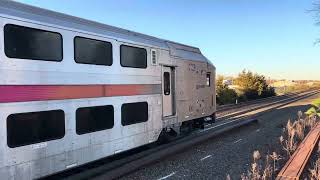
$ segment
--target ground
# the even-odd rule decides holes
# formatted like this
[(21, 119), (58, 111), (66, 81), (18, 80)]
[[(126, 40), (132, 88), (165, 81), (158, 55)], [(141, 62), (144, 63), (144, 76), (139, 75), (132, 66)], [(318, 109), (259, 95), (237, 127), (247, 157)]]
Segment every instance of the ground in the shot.
[(320, 97), (319, 95), (315, 95), (288, 105), (266, 113), (257, 118), (259, 123), (237, 129), (206, 141), (181, 152), (163, 159), (158, 162), (143, 168), (131, 174), (125, 176), (120, 179), (205, 179), (214, 179), (221, 180), (226, 179), (227, 174), (230, 174), (232, 179), (239, 179), (241, 174), (249, 170), (253, 151), (258, 150), (264, 155), (269, 152), (278, 151), (280, 150), (279, 138), (282, 132), (282, 128), (286, 125), (288, 119), (296, 119), (298, 111), (306, 111), (310, 106), (312, 100)]

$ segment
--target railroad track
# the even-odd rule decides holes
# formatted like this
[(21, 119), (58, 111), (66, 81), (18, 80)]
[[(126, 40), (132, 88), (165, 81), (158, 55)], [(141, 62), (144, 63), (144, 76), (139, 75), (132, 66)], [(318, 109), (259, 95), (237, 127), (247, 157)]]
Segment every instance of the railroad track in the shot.
[(235, 110), (232, 115), (218, 115), (217, 123), (206, 127), (202, 130), (196, 131), (190, 135), (178, 138), (171, 142), (166, 144), (158, 145), (154, 144), (141, 147), (107, 158), (73, 169), (46, 178), (49, 179), (115, 179), (134, 171), (142, 167), (155, 162), (161, 159), (185, 149), (189, 147), (226, 132), (254, 122), (258, 122), (257, 119), (260, 115), (274, 109), (311, 96), (319, 93), (319, 90), (315, 90), (291, 95), (286, 98), (276, 98), (276, 100), (272, 99), (272, 98), (267, 101), (256, 103), (256, 106), (244, 106), (237, 111)]
[[(302, 93), (303, 92), (298, 92), (300, 93), (289, 93), (277, 96), (275, 96), (264, 98), (259, 99), (255, 100), (248, 101), (244, 102), (241, 102), (237, 104), (230, 104), (217, 106), (217, 112), (226, 111), (230, 109), (238, 108), (249, 105), (260, 103), (270, 100), (273, 100), (285, 98), (290, 96)], [(304, 92), (306, 92), (305, 90)]]
[(225, 105), (219, 106), (217, 108), (217, 116), (221, 116), (239, 111), (239, 109), (243, 110), (245, 109), (249, 109), (253, 107), (258, 107), (256, 106), (262, 105), (269, 102), (275, 102), (273, 101), (283, 100), (289, 98), (294, 97), (300, 94), (310, 92), (308, 91), (302, 91), (304, 92), (294, 93), (290, 93), (278, 96), (274, 96), (266, 98), (244, 102), (236, 104)]
[(217, 121), (225, 119), (234, 117), (238, 117), (247, 113), (253, 111), (275, 105), (275, 104), (287, 101), (293, 99), (295, 99), (308, 94), (311, 93), (318, 92), (318, 90), (314, 90), (312, 91), (306, 91), (299, 93), (293, 93), (281, 96), (280, 98), (274, 97), (268, 98), (261, 100), (253, 102), (254, 103), (250, 102), (249, 103), (248, 105), (243, 104), (239, 107), (235, 107), (234, 109), (230, 110), (229, 108), (225, 111), (218, 111), (217, 116)]

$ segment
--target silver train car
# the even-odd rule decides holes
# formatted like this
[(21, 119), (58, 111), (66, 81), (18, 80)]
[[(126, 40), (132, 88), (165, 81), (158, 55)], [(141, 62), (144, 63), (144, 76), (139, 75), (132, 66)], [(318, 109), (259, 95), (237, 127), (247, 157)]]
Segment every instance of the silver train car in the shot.
[(0, 148), (0, 179), (33, 179), (43, 177), (88, 163), (109, 156), (157, 141), (161, 135), (169, 132), (179, 134), (183, 128), (195, 125), (203, 126), (206, 120), (214, 120), (216, 110), (215, 73), (215, 67), (197, 48), (114, 27), (43, 9), (15, 2), (1, 0), (0, 5)]

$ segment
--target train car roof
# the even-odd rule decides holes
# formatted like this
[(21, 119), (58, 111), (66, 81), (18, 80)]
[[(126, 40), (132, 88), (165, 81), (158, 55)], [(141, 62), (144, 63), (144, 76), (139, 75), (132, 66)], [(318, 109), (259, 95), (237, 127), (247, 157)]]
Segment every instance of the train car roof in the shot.
[(27, 19), (32, 21), (36, 21), (57, 26), (61, 28), (74, 29), (87, 32), (91, 32), (124, 41), (136, 42), (150, 46), (156, 47), (169, 50), (171, 55), (179, 58), (198, 61), (209, 61), (202, 54), (199, 48), (194, 47), (170, 41), (165, 40), (151, 36), (120, 28), (108, 25), (93, 21), (80, 18), (73, 16), (60, 13), (32, 6), (21, 3), (8, 0), (0, 0), (0, 16), (2, 14), (22, 19)]

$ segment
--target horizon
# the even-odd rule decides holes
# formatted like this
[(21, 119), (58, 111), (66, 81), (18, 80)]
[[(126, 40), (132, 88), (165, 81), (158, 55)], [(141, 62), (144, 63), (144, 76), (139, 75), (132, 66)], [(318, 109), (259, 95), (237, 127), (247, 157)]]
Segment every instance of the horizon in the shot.
[(164, 39), (197, 47), (217, 67), (217, 74), (228, 76), (235, 76), (244, 69), (264, 75), (266, 78), (296, 80), (320, 80), (320, 73), (317, 72), (317, 68), (320, 64), (318, 60), (320, 46), (315, 44), (316, 40), (320, 38), (319, 27), (315, 26), (315, 20), (312, 14), (307, 12), (313, 8), (312, 0), (301, 2), (297, 0), (280, 2), (273, 0), (267, 2), (242, 0), (235, 2), (231, 0), (203, 1), (196, 2), (190, 1), (155, 1), (151, 2), (144, 0), (136, 2), (128, 0), (119, 2), (115, 1), (102, 1), (96, 0), (89, 2), (76, 3), (77, 1), (50, 0), (46, 1), (36, 0), (19, 0), (19, 2), (98, 22)]

